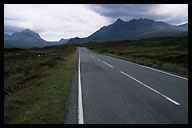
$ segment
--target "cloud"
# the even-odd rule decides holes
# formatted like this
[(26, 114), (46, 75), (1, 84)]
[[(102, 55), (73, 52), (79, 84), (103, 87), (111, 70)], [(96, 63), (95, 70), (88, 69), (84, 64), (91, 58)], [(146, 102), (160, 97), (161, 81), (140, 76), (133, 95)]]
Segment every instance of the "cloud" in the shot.
[(23, 30), (23, 29), (24, 28), (15, 26), (7, 25), (5, 23), (4, 28), (4, 33), (11, 34), (15, 32), (19, 32)]
[(91, 9), (101, 15), (107, 17), (113, 21), (118, 18), (119, 18), (123, 19), (127, 21), (132, 19), (134, 18), (138, 19), (139, 18), (147, 18), (155, 20), (159, 20), (170, 23), (171, 24), (180, 24), (186, 22), (188, 22), (188, 5), (186, 4), (97, 4), (93, 5), (90, 5), (86, 6), (90, 9)]
[[(21, 29), (19, 28), (23, 28), (23, 29), (27, 28), (31, 29), (36, 32), (38, 32), (41, 36), (43, 38), (46, 40), (58, 40), (61, 38), (71, 38), (76, 36), (81, 37), (85, 37), (89, 35), (97, 30), (104, 25), (106, 25), (109, 23), (107, 19), (103, 16), (101, 16), (93, 11), (87, 8), (80, 4), (73, 5), (69, 4), (37, 4), (39, 5), (31, 4), (25, 5), (15, 4), (13, 5), (9, 4), (4, 6), (4, 23), (5, 23), (4, 27), (6, 32), (10, 31), (9, 33), (14, 30), (16, 31)], [(11, 30), (12, 26), (13, 30)]]
[(184, 4), (139, 4), (84, 4), (86, 5), (80, 4), (4, 4), (4, 32), (9, 33), (17, 32), (22, 30), (26, 28), (32, 29), (33, 31), (38, 32), (43, 39), (48, 40), (59, 40), (62, 38), (83, 37), (87, 37), (102, 27), (110, 24), (114, 22), (118, 17), (126, 21), (130, 20), (134, 18), (147, 18), (151, 19), (164, 21), (173, 24), (180, 24), (188, 21), (188, 5)]

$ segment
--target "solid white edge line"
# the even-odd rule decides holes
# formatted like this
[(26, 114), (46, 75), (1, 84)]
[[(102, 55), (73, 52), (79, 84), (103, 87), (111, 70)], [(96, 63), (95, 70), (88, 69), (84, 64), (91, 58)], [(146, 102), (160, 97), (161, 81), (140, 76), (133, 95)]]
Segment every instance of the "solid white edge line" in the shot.
[(79, 56), (78, 71), (78, 124), (84, 124), (83, 111), (82, 98), (82, 94), (81, 81), (80, 66), (80, 53), (79, 51)]
[(104, 63), (112, 68), (113, 68), (113, 66), (103, 61), (103, 63)]
[(176, 77), (181, 79), (188, 80), (188, 78), (186, 78), (176, 75), (166, 72), (159, 70), (149, 67), (143, 66), (144, 67), (155, 71), (163, 73), (169, 75)]
[(158, 91), (150, 87), (138, 80), (127, 74), (122, 71), (120, 71), (121, 73), (125, 75), (139, 83), (151, 90), (157, 93), (168, 100), (176, 105), (180, 105), (180, 103), (179, 103), (174, 100), (170, 98)]
[(140, 66), (144, 68), (146, 68), (159, 72), (172, 76), (176, 77), (181, 79), (188, 80), (187, 78), (176, 75), (166, 72), (153, 68), (146, 66), (138, 64), (128, 61), (126, 62)]

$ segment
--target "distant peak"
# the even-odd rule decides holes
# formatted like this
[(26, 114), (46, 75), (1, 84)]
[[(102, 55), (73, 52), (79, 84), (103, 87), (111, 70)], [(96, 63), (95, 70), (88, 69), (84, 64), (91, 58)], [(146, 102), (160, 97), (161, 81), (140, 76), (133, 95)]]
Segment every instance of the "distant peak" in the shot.
[(37, 33), (33, 31), (27, 28), (28, 29), (24, 29), (23, 31), (20, 32), (23, 33)]
[(117, 21), (124, 21), (122, 19), (118, 18)]
[(75, 37), (74, 39), (81, 39), (79, 37)]
[(22, 30), (24, 31), (33, 31), (31, 30), (27, 28), (27, 29)]
[(126, 22), (119, 18), (113, 23), (118, 24), (116, 23), (120, 24), (118, 23), (122, 24), (120, 23), (126, 23)]
[(66, 39), (62, 38), (58, 41), (62, 41)]
[(138, 19), (133, 19), (128, 22), (131, 23), (147, 23), (151, 24), (156, 23), (160, 23), (162, 22), (155, 21), (151, 19), (140, 18)]
[(20, 34), (23, 34), (28, 36), (31, 36), (36, 38), (40, 38), (40, 35), (37, 33), (27, 28), (28, 29), (24, 29), (21, 33), (20, 31)]
[(151, 19), (139, 18), (138, 19), (134, 19), (130, 20), (130, 22), (137, 21), (154, 21)]

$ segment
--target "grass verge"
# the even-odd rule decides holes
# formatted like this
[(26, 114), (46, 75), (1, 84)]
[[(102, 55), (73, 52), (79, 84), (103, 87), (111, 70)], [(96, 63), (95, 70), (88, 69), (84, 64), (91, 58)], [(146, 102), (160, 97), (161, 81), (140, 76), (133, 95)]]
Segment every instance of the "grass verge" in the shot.
[[(60, 49), (55, 47), (45, 48), (44, 52), (48, 57), (39, 62), (35, 60), (38, 65), (34, 64), (33, 66), (37, 66), (40, 71), (37, 73), (41, 74), (42, 78), (37, 80), (33, 81), (30, 86), (20, 89), (13, 93), (4, 100), (4, 123), (7, 124), (48, 124), (62, 124), (64, 120), (65, 114), (64, 112), (65, 102), (67, 98), (69, 89), (71, 85), (72, 79), (73, 74), (75, 69), (78, 58), (78, 50), (74, 48)], [(48, 62), (48, 58), (50, 61), (52, 56), (56, 60), (60, 61), (56, 61)], [(64, 53), (59, 56), (55, 56), (56, 53)], [(8, 81), (7, 83), (16, 83), (13, 79), (11, 82)], [(34, 71), (29, 71), (29, 75), (34, 73)], [(41, 66), (43, 70), (39, 68)], [(15, 74), (20, 73), (19, 71)], [(11, 86), (12, 84), (6, 85)], [(8, 56), (8, 54), (3, 54)], [(30, 57), (30, 62), (32, 61)], [(42, 49), (38, 51), (42, 51)], [(17, 77), (18, 75), (14, 76)], [(27, 59), (24, 60), (27, 61)], [(34, 50), (37, 51), (39, 50)], [(21, 63), (17, 64), (18, 65)], [(3, 81), (8, 79), (8, 78)]]

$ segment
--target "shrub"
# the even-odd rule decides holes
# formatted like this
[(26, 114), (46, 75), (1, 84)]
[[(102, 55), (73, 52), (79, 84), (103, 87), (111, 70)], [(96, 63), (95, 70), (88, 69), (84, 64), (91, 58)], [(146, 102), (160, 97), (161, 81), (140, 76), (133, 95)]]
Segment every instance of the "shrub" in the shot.
[(42, 66), (54, 67), (55, 66), (57, 62), (56, 59), (52, 59), (48, 60), (44, 62), (40, 62), (39, 65)]
[(15, 68), (15, 72), (20, 72), (24, 69), (19, 66), (16, 66)]
[(10, 73), (10, 71), (4, 71), (4, 75), (5, 77), (9, 75)]
[(108, 52), (108, 49), (103, 49), (99, 52), (101, 53), (105, 53)]
[(121, 52), (119, 53), (117, 54), (119, 55), (123, 55), (125, 54)]
[(93, 50), (96, 48), (92, 47), (89, 49)]
[(53, 58), (57, 60), (62, 60), (64, 58), (60, 56), (56, 56), (56, 57)]
[(40, 62), (39, 65), (41, 66), (45, 66), (47, 64), (44, 62)]

